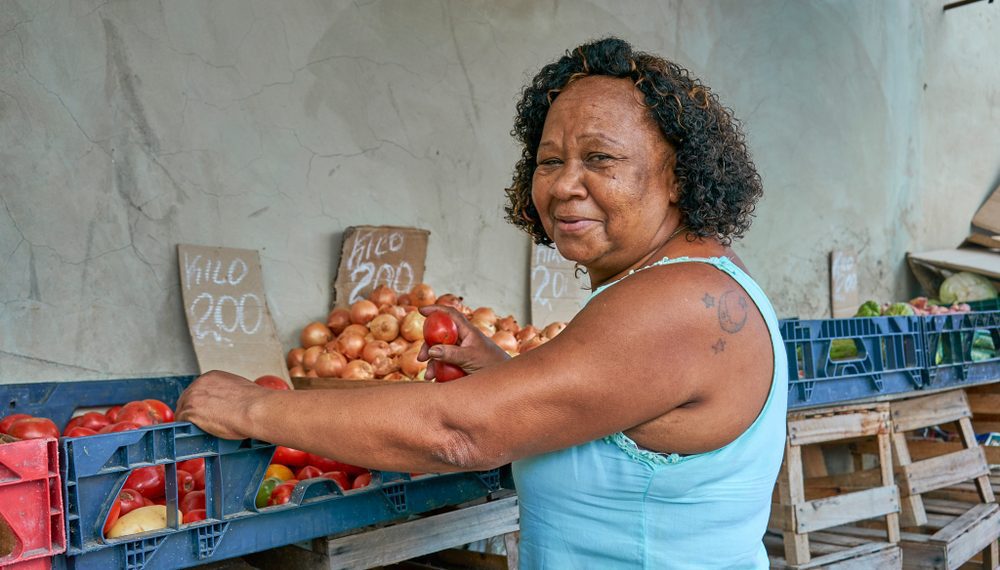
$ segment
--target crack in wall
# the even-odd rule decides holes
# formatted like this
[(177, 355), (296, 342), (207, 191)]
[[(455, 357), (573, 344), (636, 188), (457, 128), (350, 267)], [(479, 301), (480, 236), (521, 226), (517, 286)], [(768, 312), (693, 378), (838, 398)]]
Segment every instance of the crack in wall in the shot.
[[(450, 5), (446, 0), (443, 5), (452, 43), (456, 53), (457, 59), (467, 86), (476, 121), (480, 121), (480, 114), (479, 107), (476, 102), (476, 96), (474, 86), (469, 73), (461, 47), (459, 45), (452, 16)], [(470, 125), (475, 133), (475, 128), (470, 119)]]

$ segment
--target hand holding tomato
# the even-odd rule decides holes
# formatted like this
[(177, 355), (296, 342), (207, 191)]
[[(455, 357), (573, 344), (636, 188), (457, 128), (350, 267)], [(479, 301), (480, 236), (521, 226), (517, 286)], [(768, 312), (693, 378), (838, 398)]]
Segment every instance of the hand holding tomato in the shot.
[(223, 439), (243, 439), (249, 436), (248, 411), (254, 402), (263, 397), (275, 397), (282, 392), (262, 389), (245, 378), (222, 371), (211, 371), (199, 377), (186, 389), (179, 399), (176, 411), (176, 420), (192, 422), (205, 431)]
[[(419, 351), (418, 360), (423, 361), (433, 359), (437, 362), (435, 366), (429, 366), (425, 374), (426, 379), (435, 379), (439, 364), (446, 364), (460, 369), (465, 373), (471, 373), (509, 359), (509, 355), (501, 349), (489, 338), (476, 328), (470, 325), (463, 315), (453, 308), (440, 305), (429, 305), (419, 309), (420, 313), (427, 316), (426, 324), (436, 314), (447, 316), (457, 329), (458, 337), (456, 345), (436, 344), (427, 338), (426, 334), (433, 331), (425, 331), (425, 342)], [(448, 332), (434, 331), (431, 336), (436, 340), (448, 339)], [(455, 370), (448, 368), (448, 373), (442, 374), (442, 381), (456, 379)]]

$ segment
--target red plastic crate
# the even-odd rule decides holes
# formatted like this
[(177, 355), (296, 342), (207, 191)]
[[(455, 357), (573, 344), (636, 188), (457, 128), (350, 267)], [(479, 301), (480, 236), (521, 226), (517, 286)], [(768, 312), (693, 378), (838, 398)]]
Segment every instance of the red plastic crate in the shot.
[(53, 439), (40, 440), (29, 440), (0, 444), (0, 528), (0, 548), (0, 570), (48, 570), (51, 566), (51, 557), (65, 551), (65, 529), (58, 458), (58, 441)]

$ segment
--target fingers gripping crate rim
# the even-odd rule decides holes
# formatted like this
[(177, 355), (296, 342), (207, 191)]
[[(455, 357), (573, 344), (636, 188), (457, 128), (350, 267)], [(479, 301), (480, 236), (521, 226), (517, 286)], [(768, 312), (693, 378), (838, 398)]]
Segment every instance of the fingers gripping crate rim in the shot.
[(57, 457), (57, 441), (53, 439), (19, 441), (0, 445), (0, 525), (6, 525), (0, 532), (5, 535), (3, 540), (5, 547), (0, 553), (0, 568), (14, 570), (26, 570), (50, 568), (49, 558), (65, 550), (65, 529), (60, 480)]
[[(880, 395), (910, 391), (922, 388), (924, 384), (922, 368), (924, 360), (924, 353), (920, 322), (917, 317), (867, 317), (861, 318), (806, 320), (790, 319), (779, 322), (787, 354), (789, 381), (789, 408), (796, 408), (869, 398)], [(845, 348), (849, 354), (842, 358), (837, 358), (835, 352)]]

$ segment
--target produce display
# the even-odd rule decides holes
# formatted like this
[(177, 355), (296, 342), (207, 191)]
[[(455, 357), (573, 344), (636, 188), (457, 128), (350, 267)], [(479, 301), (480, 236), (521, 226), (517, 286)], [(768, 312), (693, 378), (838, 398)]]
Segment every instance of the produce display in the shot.
[(906, 302), (886, 303), (880, 304), (876, 301), (870, 300), (863, 303), (856, 312), (855, 317), (900, 316), (921, 316), (945, 314), (954, 314), (971, 312), (969, 304), (956, 302), (950, 305), (944, 305), (938, 300), (921, 296)]
[(966, 272), (960, 272), (946, 278), (940, 287), (938, 293), (941, 302), (946, 304), (955, 303), (964, 303), (983, 300), (994, 299), (999, 295), (991, 282), (985, 277), (977, 274)]
[[(255, 500), (258, 509), (287, 503), (298, 481), (320, 477), (334, 480), (344, 492), (368, 486), (371, 481), (371, 473), (366, 469), (283, 446), (277, 446)], [(134, 468), (127, 477), (104, 522), (103, 533), (106, 538), (117, 538), (134, 534), (167, 528), (166, 485), (167, 470), (164, 464)], [(111, 407), (105, 413), (90, 411), (71, 418), (63, 428), (61, 435), (65, 437), (87, 437), (106, 433), (135, 430), (141, 427), (174, 422), (174, 411), (161, 400), (147, 399)], [(178, 519), (183, 526), (206, 519), (205, 460), (201, 458), (176, 463), (175, 470), (177, 483)], [(0, 419), (0, 433), (19, 439), (59, 438), (60, 432), (53, 420), (22, 414), (12, 414)], [(289, 390), (288, 384), (279, 377), (268, 375), (256, 379), (255, 383), (268, 389)]]
[(416, 359), (422, 344), (455, 344), (458, 339), (457, 326), (443, 313), (435, 313), (426, 318), (416, 309), (434, 304), (452, 307), (465, 316), (469, 322), (504, 350), (513, 356), (526, 352), (555, 337), (565, 327), (565, 323), (555, 322), (540, 330), (531, 325), (520, 327), (512, 315), (501, 318), (489, 307), (472, 308), (464, 303), (464, 298), (451, 293), (438, 296), (428, 284), (420, 283), (403, 295), (384, 285), (377, 287), (367, 299), (358, 300), (348, 308), (335, 308), (328, 314), (325, 322), (312, 322), (304, 327), (300, 336), (300, 346), (290, 350), (287, 356), (287, 366), (292, 377), (339, 378), (353, 380), (423, 381), (428, 366), (435, 366), (435, 375), (438, 382), (453, 380), (465, 375), (458, 367), (442, 362), (422, 362)]

